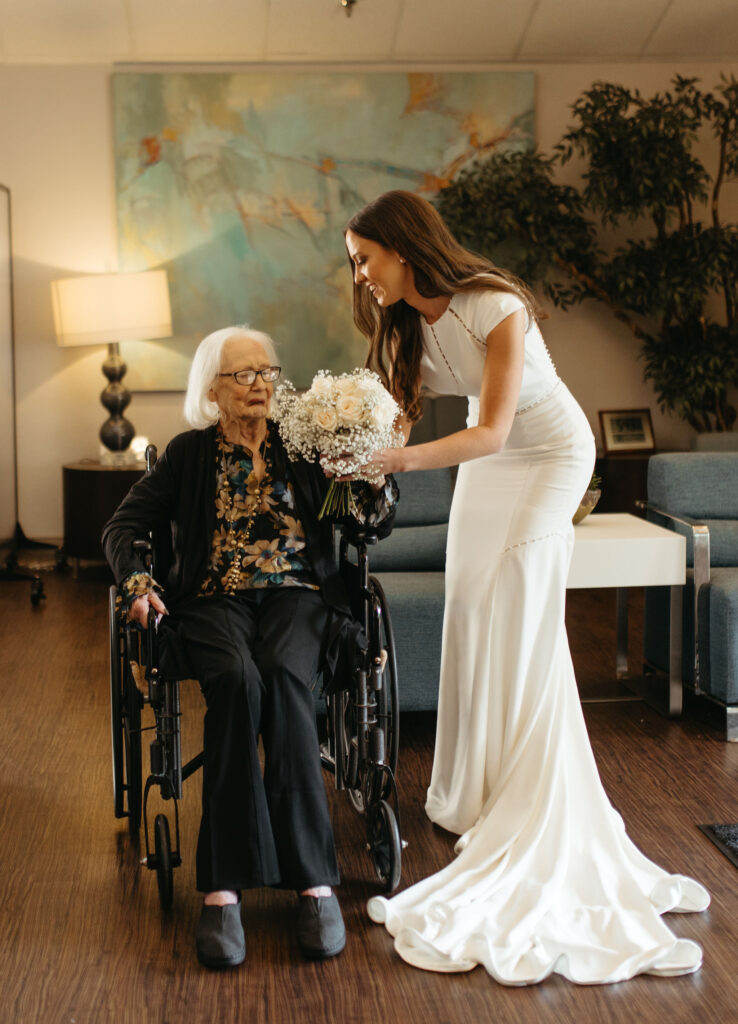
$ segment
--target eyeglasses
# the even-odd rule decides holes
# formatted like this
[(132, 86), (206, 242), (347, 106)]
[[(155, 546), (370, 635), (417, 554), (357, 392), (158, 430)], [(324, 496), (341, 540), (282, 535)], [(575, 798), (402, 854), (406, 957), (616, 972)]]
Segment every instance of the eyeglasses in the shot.
[(279, 378), (281, 371), (281, 366), (271, 366), (259, 370), (245, 369), (230, 373), (219, 373), (218, 377), (232, 377), (239, 384), (246, 386), (250, 386), (255, 382), (257, 375), (260, 375), (263, 381), (270, 384)]

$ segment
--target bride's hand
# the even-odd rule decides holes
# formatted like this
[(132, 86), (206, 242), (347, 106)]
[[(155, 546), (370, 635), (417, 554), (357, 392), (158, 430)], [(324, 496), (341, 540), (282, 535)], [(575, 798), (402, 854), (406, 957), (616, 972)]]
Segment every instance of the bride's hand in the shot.
[(405, 448), (389, 448), (375, 452), (366, 465), (375, 469), (384, 476), (391, 474), (407, 471), (407, 453)]

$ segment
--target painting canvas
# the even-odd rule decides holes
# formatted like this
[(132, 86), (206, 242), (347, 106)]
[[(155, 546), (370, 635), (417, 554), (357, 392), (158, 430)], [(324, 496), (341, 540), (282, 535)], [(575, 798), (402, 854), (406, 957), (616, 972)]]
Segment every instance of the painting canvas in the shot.
[(171, 340), (124, 345), (129, 388), (136, 390), (183, 390), (192, 353), (202, 336), (227, 324), (247, 324), (274, 336), (286, 375), (299, 387), (308, 385), (318, 367), (338, 372), (363, 364), (366, 346), (352, 322), (350, 274), (343, 242), (344, 223), (366, 202), (392, 187), (412, 190), (430, 199), (464, 167), (498, 149), (525, 148), (533, 145), (534, 78), (530, 72), (406, 73), (120, 73), (113, 76), (116, 182), (120, 269), (127, 272), (163, 266), (169, 273), (175, 335)]

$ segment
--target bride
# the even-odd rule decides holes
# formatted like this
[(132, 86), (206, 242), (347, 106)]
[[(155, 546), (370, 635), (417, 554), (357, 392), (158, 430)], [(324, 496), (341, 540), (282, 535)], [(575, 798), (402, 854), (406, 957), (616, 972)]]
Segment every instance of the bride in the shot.
[(419, 417), (421, 384), (439, 393), (469, 396), (468, 428), (429, 443), (377, 452), (372, 460), (383, 474), (459, 465), (447, 543), (445, 610), (436, 745), (426, 811), (432, 821), (460, 836), (452, 864), (392, 898), (370, 899), (369, 916), (388, 927), (400, 956), (413, 966), (436, 971), (467, 971), (480, 963), (501, 984), (535, 984), (554, 972), (580, 984), (617, 982), (641, 973), (676, 975), (698, 970), (703, 955), (697, 943), (677, 938), (660, 918), (667, 911), (699, 911), (709, 906), (708, 892), (694, 880), (665, 872), (636, 849), (602, 788), (582, 715), (565, 629), (565, 589), (573, 542), (572, 516), (592, 474), (595, 441), (583, 412), (557, 375), (537, 325), (535, 300), (521, 281), (459, 246), (431, 204), (409, 192), (393, 191), (379, 197), (352, 217), (344, 235), (354, 277), (354, 321), (371, 343), (367, 364), (378, 371), (404, 410), (405, 434)]

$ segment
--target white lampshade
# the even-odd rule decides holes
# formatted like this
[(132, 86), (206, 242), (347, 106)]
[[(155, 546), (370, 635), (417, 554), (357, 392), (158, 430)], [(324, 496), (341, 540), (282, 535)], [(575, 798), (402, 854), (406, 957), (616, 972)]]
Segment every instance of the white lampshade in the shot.
[(54, 321), (57, 341), (60, 346), (77, 346), (168, 337), (172, 335), (171, 312), (166, 270), (153, 270), (144, 272), (102, 274), (56, 280), (51, 282)]

